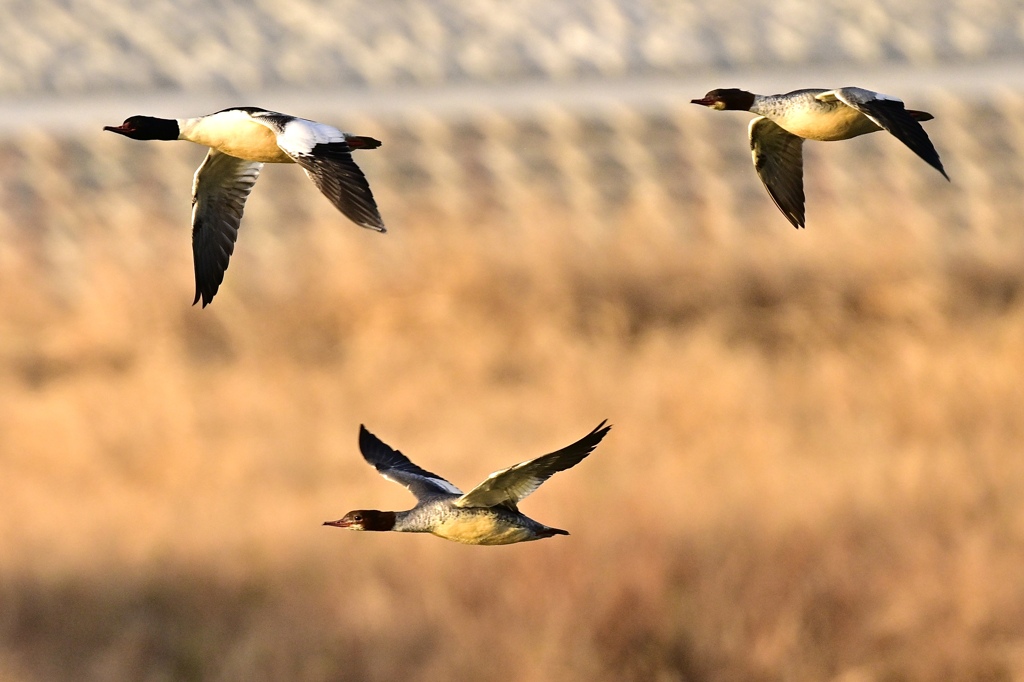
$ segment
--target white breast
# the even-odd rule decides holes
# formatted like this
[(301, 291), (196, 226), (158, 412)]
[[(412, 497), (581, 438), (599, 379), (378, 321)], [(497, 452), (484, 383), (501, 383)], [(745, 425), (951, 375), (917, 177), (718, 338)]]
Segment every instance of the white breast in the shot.
[(196, 119), (178, 120), (180, 131), (179, 139), (185, 139), (215, 149), (220, 152), (240, 159), (270, 163), (294, 163), (293, 159), (278, 146), (277, 136), (270, 128), (253, 120), (245, 111), (227, 111)]
[(488, 514), (469, 514), (450, 517), (434, 528), (431, 532), (436, 535), (443, 538), (466, 544), (483, 545), (495, 545), (510, 544), (526, 540), (530, 535), (526, 529), (506, 522), (494, 515)]
[(860, 112), (846, 105), (826, 107), (801, 108), (779, 115), (774, 115), (770, 118), (786, 131), (805, 139), (825, 141), (844, 140), (881, 129)]

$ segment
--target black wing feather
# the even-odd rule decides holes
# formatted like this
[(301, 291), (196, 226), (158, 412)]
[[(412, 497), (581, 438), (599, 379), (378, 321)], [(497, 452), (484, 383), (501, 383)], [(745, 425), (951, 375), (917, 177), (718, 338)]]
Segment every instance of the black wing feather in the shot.
[[(923, 127), (905, 107), (903, 102), (897, 99), (873, 98), (863, 96), (864, 91), (854, 88), (843, 88), (836, 91), (836, 96), (846, 104), (858, 110), (902, 142), (927, 163), (937, 170), (949, 181), (949, 177), (943, 167), (939, 155)], [(930, 114), (926, 114), (919, 120), (928, 120), (932, 118)], [(925, 112), (915, 112), (920, 115)]]
[(461, 495), (461, 491), (441, 476), (425, 470), (411, 462), (408, 457), (387, 445), (361, 425), (359, 436), (359, 446), (364, 459), (376, 469), (381, 475), (406, 487), (419, 499), (423, 499), (443, 495)]
[(211, 149), (203, 163), (196, 172), (193, 187), (192, 236), (196, 290), (193, 305), (201, 300), (203, 308), (211, 302), (224, 278), (235, 243), (246, 200), (262, 168), (262, 163), (242, 160)]
[(351, 149), (344, 141), (315, 145), (309, 154), (292, 154), (294, 158), (321, 192), (328, 198), (335, 207), (351, 220), (361, 226), (381, 232), (386, 230), (367, 180), (352, 158)]
[(805, 198), (803, 180), (802, 138), (789, 133), (767, 118), (761, 117), (751, 121), (749, 129), (750, 144), (755, 170), (776, 205), (795, 228), (805, 227)]

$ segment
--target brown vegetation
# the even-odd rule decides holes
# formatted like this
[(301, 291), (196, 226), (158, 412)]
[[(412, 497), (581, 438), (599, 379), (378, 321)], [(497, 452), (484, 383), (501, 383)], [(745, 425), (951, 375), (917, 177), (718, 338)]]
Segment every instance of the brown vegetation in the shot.
[[(823, 220), (799, 233), (784, 226), (728, 241), (682, 239), (638, 219), (595, 236), (554, 215), (516, 227), (409, 220), (384, 236), (354, 230), (335, 216), (294, 232), (269, 235), (254, 218), (240, 242), (223, 290), (209, 309), (191, 308), (191, 262), (181, 224), (135, 228), (130, 206), (112, 227), (90, 223), (76, 253), (43, 257), (12, 241), (0, 278), (0, 673), (4, 680), (555, 680), (998, 680), (1024, 677), (1024, 259), (1004, 242), (987, 246), (909, 230), (864, 235)], [(572, 536), (504, 548), (463, 547), (430, 537), (339, 532), (319, 524), (355, 507), (404, 508), (412, 498), (365, 465), (355, 446), (359, 423), (464, 488), (498, 467), (556, 449), (606, 418), (615, 428), (590, 459), (548, 483), (522, 508)]]

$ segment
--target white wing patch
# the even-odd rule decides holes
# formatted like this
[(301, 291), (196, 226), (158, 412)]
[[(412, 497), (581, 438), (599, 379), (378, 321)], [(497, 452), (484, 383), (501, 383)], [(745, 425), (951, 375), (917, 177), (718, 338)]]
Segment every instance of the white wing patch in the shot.
[(868, 102), (876, 100), (884, 100), (900, 102), (904, 101), (896, 97), (880, 93), (857, 87), (845, 87), (824, 92), (817, 95), (816, 99), (823, 102), (841, 101)]
[(344, 134), (336, 128), (304, 119), (296, 118), (287, 122), (282, 131), (278, 132), (277, 140), (279, 147), (290, 155), (310, 155), (316, 145), (343, 142), (345, 141)]
[(403, 486), (408, 487), (411, 478), (415, 477), (446, 492), (457, 495), (464, 494), (461, 490), (446, 480), (438, 478), (428, 477), (406, 472), (398, 472), (395, 470), (387, 470), (379, 472), (384, 479)]

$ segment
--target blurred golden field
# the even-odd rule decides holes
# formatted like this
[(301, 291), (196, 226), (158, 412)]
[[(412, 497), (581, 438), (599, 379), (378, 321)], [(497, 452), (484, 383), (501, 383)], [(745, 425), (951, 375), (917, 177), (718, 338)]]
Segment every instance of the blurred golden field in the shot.
[[(355, 229), (332, 211), (295, 169), (268, 169), (252, 198), (225, 285), (209, 309), (193, 308), (186, 191), (195, 159), (159, 156), (179, 209), (170, 216), (151, 208), (155, 180), (117, 162), (95, 176), (124, 175), (101, 204), (73, 182), (22, 215), (42, 218), (5, 224), (0, 285), (0, 679), (29, 680), (1004, 680), (1024, 678), (1024, 255), (1017, 216), (994, 204), (988, 230), (949, 231), (913, 187), (956, 197), (973, 186), (952, 134), (937, 138), (955, 184), (927, 177), (884, 190), (873, 187), (870, 168), (837, 189), (808, 177), (809, 229), (792, 231), (762, 193), (743, 150), (743, 122), (735, 121), (735, 183), (751, 192), (745, 233), (688, 232), (688, 224), (716, 225), (713, 205), (668, 212), (638, 204), (596, 227), (555, 201), (521, 195), (510, 220), (471, 206), (455, 213), (395, 184), (365, 156), (391, 230), (386, 236)], [(560, 448), (606, 419), (615, 427), (592, 457), (551, 481), (521, 505), (529, 516), (570, 531), (572, 536), (507, 547), (464, 547), (427, 536), (344, 532), (319, 525), (353, 508), (407, 509), (413, 498), (363, 462), (355, 444), (359, 424), (465, 489), (499, 467)], [(896, 142), (880, 138), (826, 150), (847, 159)], [(282, 214), (309, 203), (294, 230)], [(130, 154), (166, 154), (140, 144)]]

